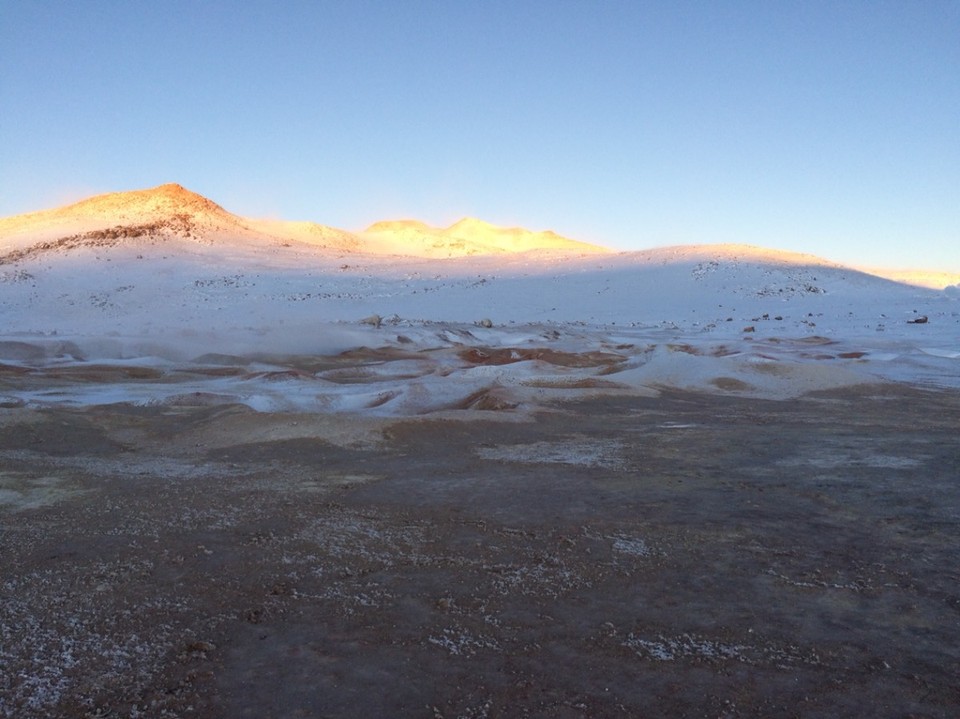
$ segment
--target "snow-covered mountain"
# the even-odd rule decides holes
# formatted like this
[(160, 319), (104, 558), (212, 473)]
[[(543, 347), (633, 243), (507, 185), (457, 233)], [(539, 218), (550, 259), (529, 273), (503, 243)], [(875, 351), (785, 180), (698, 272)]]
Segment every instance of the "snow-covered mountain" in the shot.
[(222, 251), (240, 247), (255, 251), (293, 243), (336, 250), (352, 250), (358, 247), (358, 239), (350, 233), (309, 222), (289, 222), (249, 219), (231, 213), (212, 201), (172, 183), (149, 189), (100, 195), (64, 207), (0, 219), (0, 263), (7, 264), (29, 257), (68, 253), (75, 250), (92, 249), (103, 252), (113, 248), (126, 249), (162, 245), (169, 251), (179, 251), (188, 254), (199, 246), (216, 245)]
[[(105, 195), (62, 208), (0, 220), (0, 403), (150, 402), (211, 395), (262, 409), (415, 413), (471, 405), (467, 398), (484, 396), (481, 405), (518, 406), (589, 392), (654, 392), (665, 386), (771, 397), (796, 396), (812, 389), (865, 382), (903, 380), (936, 386), (960, 386), (960, 296), (898, 283), (811, 256), (740, 245), (676, 246), (620, 254), (543, 232), (496, 227), (471, 218), (439, 230), (417, 221), (384, 222), (356, 234), (323, 225), (246, 219), (174, 184), (150, 190)], [(137, 384), (65, 380), (69, 367), (150, 367), (158, 379)], [(355, 351), (374, 347), (349, 369), (302, 371), (318, 363), (305, 358)], [(233, 370), (209, 368), (210, 361), (232, 364)], [(52, 387), (39, 379), (59, 377)]]
[(499, 227), (475, 218), (465, 218), (446, 228), (434, 228), (416, 220), (385, 221), (376, 223), (368, 228), (364, 234), (371, 246), (383, 252), (441, 258), (473, 255), (523, 252), (533, 250), (555, 250), (574, 253), (596, 254), (610, 252), (605, 248), (565, 238), (551, 231), (534, 232), (521, 228), (507, 228)]
[(247, 218), (232, 213), (206, 198), (173, 183), (149, 189), (100, 195), (64, 207), (0, 219), (0, 262), (9, 263), (28, 256), (86, 248), (132, 247), (163, 243), (189, 252), (191, 245), (217, 245), (227, 252), (232, 245), (248, 249), (299, 246), (329, 251), (441, 258), (539, 250), (587, 253), (608, 252), (604, 248), (563, 238), (552, 232), (533, 232), (519, 228), (501, 228), (469, 217), (443, 230), (415, 221), (382, 221), (358, 234), (314, 223)]

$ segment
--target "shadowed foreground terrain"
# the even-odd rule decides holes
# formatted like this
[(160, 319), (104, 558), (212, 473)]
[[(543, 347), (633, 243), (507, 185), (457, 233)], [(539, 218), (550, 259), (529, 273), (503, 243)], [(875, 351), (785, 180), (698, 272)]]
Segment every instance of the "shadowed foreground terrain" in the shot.
[(501, 411), (470, 421), (254, 413), (242, 406), (110, 407), (70, 410), (0, 409), (0, 716), (419, 717), (715, 717), (956, 716), (960, 702), (960, 395), (874, 385), (780, 402), (679, 393), (563, 403), (522, 422)]

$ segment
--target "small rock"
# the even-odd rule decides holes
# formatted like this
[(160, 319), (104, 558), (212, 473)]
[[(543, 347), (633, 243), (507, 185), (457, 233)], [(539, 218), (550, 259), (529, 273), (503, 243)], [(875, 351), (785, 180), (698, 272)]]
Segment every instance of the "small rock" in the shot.
[(480, 320), (478, 324), (480, 327), (487, 328), (492, 328), (493, 324), (489, 318), (485, 318)]
[(908, 320), (907, 324), (925, 324), (929, 321), (927, 316), (921, 316), (912, 320)]
[(745, 333), (750, 333), (755, 332), (755, 327), (751, 325), (744, 328), (743, 331)]
[(187, 651), (193, 653), (206, 653), (214, 651), (217, 647), (214, 643), (205, 641), (194, 641), (186, 646)]
[(370, 325), (376, 328), (380, 328), (382, 321), (381, 315), (376, 314), (371, 315), (371, 316), (361, 319), (360, 322), (362, 324)]

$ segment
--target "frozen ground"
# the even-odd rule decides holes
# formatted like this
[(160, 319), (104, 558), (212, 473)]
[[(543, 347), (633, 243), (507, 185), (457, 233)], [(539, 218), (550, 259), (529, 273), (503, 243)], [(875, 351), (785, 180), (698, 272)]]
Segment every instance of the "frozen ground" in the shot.
[[(588, 392), (654, 392), (667, 387), (776, 398), (794, 397), (809, 390), (877, 381), (899, 381), (933, 387), (960, 387), (960, 294), (905, 285), (816, 261), (738, 247), (670, 248), (643, 253), (574, 256), (545, 252), (441, 260), (325, 253), (293, 247), (225, 254), (220, 247), (200, 245), (174, 255), (162, 246), (83, 248), (0, 267), (0, 369), (7, 381), (0, 388), (4, 403), (34, 406), (182, 402), (184, 397), (201, 394), (207, 402), (240, 402), (258, 410), (341, 411), (404, 415), (467, 407), (478, 397), (493, 394), (501, 406), (527, 407), (545, 396), (578, 396)], [(126, 379), (121, 390), (111, 381), (120, 375)]]
[[(249, 223), (176, 186), (126, 195), (0, 225), (0, 717), (620, 717), (653, 716), (765, 717), (907, 716), (953, 718), (960, 703), (959, 556), (960, 298), (956, 289), (932, 290), (891, 282), (812, 258), (735, 246), (664, 249), (628, 254), (547, 250), (442, 258), (475, 251), (463, 227), (479, 231), (485, 247), (546, 237), (467, 223), (456, 232), (403, 224), (431, 258), (362, 253), (359, 237), (307, 223)], [(394, 247), (388, 227), (379, 228), (380, 249)]]
[(933, 387), (960, 387), (960, 284), (937, 291), (889, 281), (809, 256), (737, 245), (674, 247), (619, 254), (543, 232), (497, 227), (470, 218), (442, 230), (413, 221), (379, 223), (360, 235), (310, 223), (253, 220), (230, 213), (207, 199), (173, 184), (147, 190), (103, 195), (66, 207), (0, 220), (0, 392), (5, 405), (76, 406), (126, 401), (144, 404), (182, 403), (192, 396), (208, 403), (241, 403), (255, 409), (412, 415), (451, 409), (526, 408), (558, 395), (573, 397), (600, 392), (646, 394), (668, 387), (772, 398), (794, 397), (810, 390), (878, 381), (898, 381)]
[(812, 393), (790, 402), (667, 390), (656, 396), (609, 397), (553, 404), (524, 421), (491, 421), (504, 412), (463, 420), (254, 411), (242, 406), (111, 406), (0, 410), (0, 716), (21, 719), (60, 717), (578, 717), (955, 717), (960, 701), (958, 426), (960, 393), (887, 384)]

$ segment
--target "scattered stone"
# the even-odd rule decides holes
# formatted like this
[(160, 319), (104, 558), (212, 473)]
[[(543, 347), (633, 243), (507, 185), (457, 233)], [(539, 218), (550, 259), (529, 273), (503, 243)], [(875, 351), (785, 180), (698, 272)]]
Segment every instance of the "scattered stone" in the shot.
[(755, 327), (752, 325), (745, 327), (743, 330), (744, 333), (751, 333), (755, 332)]
[(217, 648), (214, 643), (205, 641), (195, 641), (188, 644), (186, 648), (187, 652), (192, 653), (208, 653), (213, 651)]
[(912, 320), (907, 321), (908, 324), (924, 324), (928, 323), (928, 317), (924, 315)]

